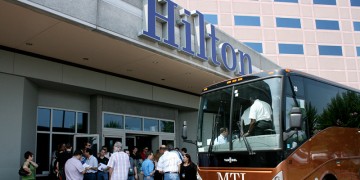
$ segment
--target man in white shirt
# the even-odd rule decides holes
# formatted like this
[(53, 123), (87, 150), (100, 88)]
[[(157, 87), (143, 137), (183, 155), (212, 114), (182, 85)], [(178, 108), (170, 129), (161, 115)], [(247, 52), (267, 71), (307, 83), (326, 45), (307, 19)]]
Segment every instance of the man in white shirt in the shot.
[(84, 175), (84, 180), (96, 180), (96, 174), (98, 167), (98, 163), (97, 158), (93, 156), (92, 149), (88, 148), (86, 148), (84, 152), (84, 154), (86, 158), (85, 164), (89, 167), (89, 169)]
[(182, 159), (180, 152), (179, 152), (175, 150), (174, 149), (173, 145), (167, 145), (168, 148), (160, 158), (157, 164), (157, 166), (156, 168), (159, 172), (164, 174), (164, 180), (179, 180), (180, 178), (178, 172), (179, 174), (179, 169), (180, 165), (182, 162), (181, 157)]
[(220, 134), (214, 141), (214, 145), (223, 144), (228, 142), (227, 138), (228, 134), (228, 129), (224, 127), (222, 128), (220, 128)]
[(250, 123), (248, 132), (244, 134), (245, 136), (254, 135), (261, 135), (266, 134), (265, 130), (268, 129), (272, 129), (272, 118), (271, 120), (272, 113), (271, 106), (267, 103), (258, 99), (253, 98), (249, 98), (252, 104), (250, 108), (249, 115)]
[(243, 132), (246, 133), (248, 131), (250, 123), (249, 112), (250, 114), (250, 107), (248, 107), (243, 113), (241, 117), (241, 119), (243, 123)]

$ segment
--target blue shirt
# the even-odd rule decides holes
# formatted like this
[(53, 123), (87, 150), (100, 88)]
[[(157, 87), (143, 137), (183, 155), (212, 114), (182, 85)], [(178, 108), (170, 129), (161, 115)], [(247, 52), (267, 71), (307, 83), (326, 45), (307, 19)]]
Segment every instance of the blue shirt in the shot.
[(152, 173), (154, 169), (154, 164), (152, 160), (146, 159), (142, 164), (141, 170), (143, 171), (144, 176), (150, 176), (150, 173)]

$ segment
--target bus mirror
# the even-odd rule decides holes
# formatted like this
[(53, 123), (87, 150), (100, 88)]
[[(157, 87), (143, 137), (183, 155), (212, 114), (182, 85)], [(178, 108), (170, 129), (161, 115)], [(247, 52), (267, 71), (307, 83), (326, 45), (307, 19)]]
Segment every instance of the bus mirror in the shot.
[(298, 107), (292, 107), (290, 115), (290, 119), (289, 126), (290, 124), (290, 129), (299, 129), (297, 130), (301, 129), (301, 124), (302, 116), (301, 109)]
[(182, 133), (182, 137), (185, 141), (187, 138), (187, 123), (185, 120), (183, 123)]

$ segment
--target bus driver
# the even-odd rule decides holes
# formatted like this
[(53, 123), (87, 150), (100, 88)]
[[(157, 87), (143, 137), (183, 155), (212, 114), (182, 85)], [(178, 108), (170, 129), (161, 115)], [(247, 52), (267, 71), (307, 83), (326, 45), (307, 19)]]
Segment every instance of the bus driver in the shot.
[(245, 133), (244, 136), (255, 135), (262, 135), (267, 134), (265, 130), (270, 129), (272, 129), (272, 118), (271, 120), (272, 113), (271, 106), (267, 103), (258, 99), (255, 97), (250, 97), (250, 101), (252, 105), (251, 105), (249, 113), (250, 124), (249, 127), (248, 132)]

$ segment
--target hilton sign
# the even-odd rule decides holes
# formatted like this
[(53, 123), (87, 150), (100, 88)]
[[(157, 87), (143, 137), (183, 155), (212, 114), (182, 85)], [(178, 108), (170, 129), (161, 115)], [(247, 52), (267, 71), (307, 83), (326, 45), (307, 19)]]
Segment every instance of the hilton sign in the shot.
[[(202, 61), (208, 61), (212, 66), (216, 67), (220, 66), (224, 70), (230, 72), (234, 72), (234, 74), (238, 76), (247, 73), (252, 73), (251, 56), (243, 52), (227, 42), (222, 42), (222, 40), (216, 37), (216, 30), (214, 25), (205, 23), (204, 15), (196, 10), (191, 12), (185, 9), (177, 9), (178, 5), (170, 0), (144, 0), (144, 21), (143, 29), (139, 36), (149, 38), (157, 42), (160, 42), (171, 48), (181, 51)], [(180, 32), (180, 41), (176, 42), (175, 29), (178, 28)], [(161, 26), (156, 26), (159, 21)]]

